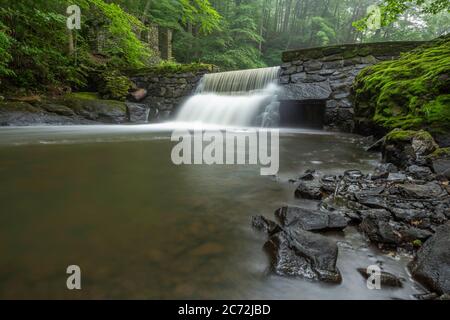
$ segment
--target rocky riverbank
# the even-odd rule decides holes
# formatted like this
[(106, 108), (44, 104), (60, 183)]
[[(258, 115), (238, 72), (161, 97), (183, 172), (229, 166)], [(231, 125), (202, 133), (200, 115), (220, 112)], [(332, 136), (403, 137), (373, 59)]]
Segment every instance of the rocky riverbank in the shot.
[[(426, 287), (430, 292), (427, 298), (450, 298), (450, 185), (450, 153), (448, 149), (440, 149), (431, 136), (423, 131), (418, 132), (396, 130), (367, 149), (382, 151), (383, 161), (371, 174), (364, 174), (358, 170), (351, 170), (333, 175), (325, 175), (311, 169), (292, 181), (297, 184), (295, 198), (316, 201), (316, 208), (312, 210), (300, 207), (288, 206), (279, 209), (275, 212), (276, 222), (261, 216), (253, 216), (253, 227), (267, 233), (268, 238), (264, 248), (270, 259), (270, 271), (281, 276), (292, 276), (340, 284), (342, 277), (336, 265), (339, 249), (336, 243), (327, 236), (328, 231), (339, 231), (351, 226), (356, 226), (369, 242), (383, 251), (411, 254), (414, 258), (409, 267), (412, 277)], [(383, 271), (381, 277), (381, 286), (394, 287), (401, 287), (401, 282), (396, 276)], [(366, 269), (354, 270), (367, 279)]]
[(44, 125), (75, 125), (108, 124), (145, 123), (151, 119), (155, 121), (160, 120), (162, 115), (158, 114), (157, 110), (145, 104), (100, 99), (96, 93), (73, 93), (56, 97), (46, 97), (34, 96), (15, 99), (8, 101), (0, 102), (0, 126), (21, 126)]

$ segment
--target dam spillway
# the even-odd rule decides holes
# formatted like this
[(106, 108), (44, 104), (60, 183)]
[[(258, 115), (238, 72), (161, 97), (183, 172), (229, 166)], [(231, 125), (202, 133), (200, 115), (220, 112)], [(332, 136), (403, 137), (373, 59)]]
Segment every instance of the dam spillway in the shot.
[(176, 117), (176, 121), (183, 122), (195, 122), (207, 124), (212, 124), (232, 126), (263, 126), (276, 125), (278, 114), (277, 108), (279, 104), (277, 101), (279, 67), (266, 68), (245, 70), (208, 74), (203, 77), (196, 91), (196, 94), (189, 98), (181, 107)]

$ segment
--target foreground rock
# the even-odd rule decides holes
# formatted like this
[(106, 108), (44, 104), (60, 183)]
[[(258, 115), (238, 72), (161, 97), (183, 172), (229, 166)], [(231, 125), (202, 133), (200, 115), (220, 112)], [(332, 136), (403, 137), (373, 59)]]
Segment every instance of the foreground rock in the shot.
[(336, 266), (338, 252), (338, 248), (335, 242), (321, 235), (295, 228), (295, 230), (291, 229), (286, 229), (271, 236), (264, 246), (271, 259), (271, 268), (274, 273), (283, 276), (292, 276), (328, 282), (339, 283), (342, 279), (339, 271)]
[(101, 124), (144, 123), (148, 122), (151, 117), (156, 117), (157, 115), (152, 108), (144, 104), (128, 103), (112, 100), (107, 100), (99, 99), (95, 93), (72, 93), (57, 98), (35, 99), (23, 101), (10, 101), (0, 102), (0, 126), (18, 126), (41, 125), (72, 125)]
[(429, 289), (441, 295), (450, 294), (450, 222), (437, 228), (436, 232), (429, 240), (425, 242), (423, 246), (417, 253), (417, 257), (412, 263), (410, 267), (413, 277), (423, 284)]
[(274, 273), (281, 276), (298, 277), (314, 280), (336, 283), (341, 282), (341, 276), (339, 271), (336, 266), (338, 254), (338, 247), (336, 242), (322, 235), (308, 231), (309, 230), (327, 229), (329, 225), (338, 224), (337, 222), (331, 221), (328, 216), (297, 207), (287, 207), (277, 210), (276, 215), (281, 222), (281, 226), (274, 222), (261, 216), (256, 216), (252, 218), (252, 225), (255, 229), (265, 232), (269, 237), (264, 247), (270, 259), (270, 270)]
[(278, 209), (275, 213), (275, 215), (283, 227), (288, 227), (292, 229), (300, 229), (308, 231), (320, 231), (341, 230), (347, 227), (349, 219), (342, 215), (328, 212), (313, 211), (299, 207), (288, 206)]
[(252, 218), (252, 227), (259, 231), (265, 232), (269, 235), (275, 234), (276, 233), (282, 231), (281, 227), (279, 225), (272, 221), (262, 216), (255, 216), (253, 217)]
[[(430, 237), (438, 226), (446, 222), (450, 216), (450, 190), (448, 180), (444, 177), (433, 173), (429, 167), (423, 167), (414, 162), (406, 171), (400, 171), (394, 164), (382, 164), (371, 174), (364, 174), (358, 170), (348, 170), (341, 175), (331, 176), (309, 171), (301, 176), (295, 195), (299, 198), (299, 190), (306, 194), (305, 190), (312, 190), (321, 196), (316, 198), (320, 210), (316, 212), (292, 207), (282, 208), (276, 214), (283, 226), (296, 225), (304, 230), (313, 231), (326, 231), (332, 229), (340, 229), (349, 223), (359, 225), (359, 229), (366, 235), (369, 240), (383, 248), (390, 249), (400, 247), (412, 250), (418, 247)], [(341, 225), (332, 225), (331, 221), (337, 219)], [(345, 223), (342, 217), (346, 217)]]
[[(402, 288), (403, 286), (402, 279), (390, 273), (383, 271), (381, 271), (380, 283), (383, 288), (383, 286), (397, 288)], [(370, 278), (370, 274), (367, 273), (367, 269), (363, 268), (358, 268), (358, 272), (366, 279)]]

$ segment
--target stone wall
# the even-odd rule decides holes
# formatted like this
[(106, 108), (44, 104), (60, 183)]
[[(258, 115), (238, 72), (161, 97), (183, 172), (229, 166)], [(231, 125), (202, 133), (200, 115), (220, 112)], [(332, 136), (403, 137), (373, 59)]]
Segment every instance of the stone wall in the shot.
[(128, 104), (130, 110), (135, 110), (140, 114), (145, 114), (143, 109), (149, 110), (148, 121), (161, 121), (170, 118), (187, 97), (191, 95), (195, 90), (203, 76), (211, 70), (205, 70), (196, 71), (181, 73), (168, 73), (162, 74), (150, 72), (130, 77), (136, 87), (135, 92), (131, 94)]
[(343, 45), (287, 51), (283, 53), (281, 70), (279, 83), (285, 88), (284, 100), (327, 100), (327, 106), (325, 116), (325, 125), (331, 129), (336, 129), (349, 132), (353, 130), (354, 125), (353, 118), (353, 105), (351, 87), (356, 76), (365, 68), (378, 62), (396, 58), (403, 52), (410, 51), (425, 42), (390, 42), (386, 43), (378, 43)]

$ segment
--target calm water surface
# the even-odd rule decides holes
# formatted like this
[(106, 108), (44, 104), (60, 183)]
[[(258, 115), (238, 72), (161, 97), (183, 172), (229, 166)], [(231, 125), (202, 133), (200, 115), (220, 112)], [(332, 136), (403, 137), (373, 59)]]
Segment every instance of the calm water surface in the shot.
[[(294, 200), (295, 185), (288, 182), (309, 167), (330, 173), (356, 168), (370, 171), (378, 160), (377, 156), (365, 153), (354, 136), (304, 131), (282, 131), (280, 143), (280, 174), (276, 177), (261, 177), (257, 166), (174, 166), (169, 158), (174, 144), (170, 139), (169, 125), (5, 128), (0, 128), (0, 298), (48, 298), (203, 299), (409, 299), (420, 290), (410, 279), (406, 271), (407, 257), (390, 257), (372, 249), (352, 227), (343, 233), (330, 235), (340, 241), (339, 266), (343, 276), (342, 285), (328, 285), (300, 279), (278, 277), (267, 273), (268, 260), (262, 248), (266, 236), (251, 230), (251, 215), (261, 214), (271, 218), (278, 207), (288, 204), (313, 205)], [(355, 270), (379, 262), (387, 270), (405, 278), (404, 289), (368, 290), (364, 280)], [(82, 268), (82, 291), (75, 292), (66, 290), (66, 267), (74, 263)]]

